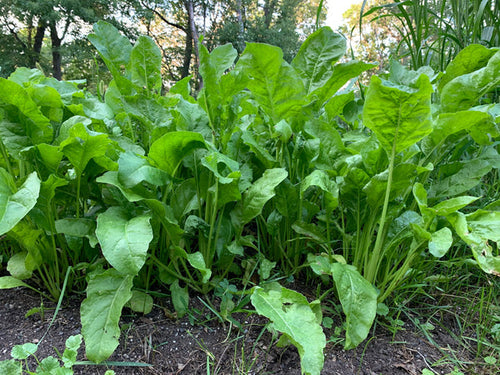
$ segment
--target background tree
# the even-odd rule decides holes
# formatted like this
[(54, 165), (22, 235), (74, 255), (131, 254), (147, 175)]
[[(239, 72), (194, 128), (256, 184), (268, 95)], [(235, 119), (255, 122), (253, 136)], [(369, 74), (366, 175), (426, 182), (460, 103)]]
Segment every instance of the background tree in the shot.
[(107, 0), (46, 0), (42, 1), (20, 0), (0, 0), (0, 40), (6, 41), (0, 45), (0, 64), (3, 68), (1, 75), (8, 75), (17, 66), (25, 66), (34, 67), (38, 63), (44, 68), (50, 68), (54, 77), (58, 79), (62, 79), (63, 69), (63, 51), (65, 47), (63, 43), (66, 40), (83, 48), (90, 48), (89, 43), (73, 43), (77, 40), (85, 38), (93, 23), (100, 19), (106, 19), (117, 25), (122, 24), (113, 19), (113, 14), (120, 14), (122, 20), (132, 13), (130, 9), (135, 4), (131, 1)]

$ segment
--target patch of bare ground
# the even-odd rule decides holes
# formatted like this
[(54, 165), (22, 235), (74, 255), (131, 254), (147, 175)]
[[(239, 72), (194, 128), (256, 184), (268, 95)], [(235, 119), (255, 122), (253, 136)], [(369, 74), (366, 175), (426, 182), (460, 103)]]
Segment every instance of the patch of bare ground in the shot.
[[(194, 299), (195, 305), (191, 314), (179, 320), (169, 318), (165, 308), (156, 305), (151, 313), (145, 316), (136, 315), (125, 309), (121, 322), (122, 332), (120, 345), (109, 361), (132, 362), (152, 365), (148, 367), (110, 366), (118, 375), (141, 374), (185, 375), (190, 374), (300, 374), (300, 357), (295, 347), (280, 348), (273, 345), (276, 341), (265, 327), (266, 320), (256, 315), (238, 315), (234, 317), (242, 324), (243, 329), (236, 329), (228, 324), (222, 324), (210, 316), (210, 311)], [(469, 356), (444, 329), (436, 328), (432, 333), (435, 346), (408, 322), (394, 335), (379, 325), (371, 337), (354, 350), (344, 351), (340, 345), (329, 342), (325, 350), (325, 362), (322, 374), (363, 375), (387, 374), (396, 375), (420, 375), (423, 369), (430, 368), (437, 374), (447, 374), (454, 366), (442, 358), (445, 353), (464, 362), (473, 362)], [(40, 296), (27, 289), (0, 290), (0, 360), (10, 359), (10, 349), (15, 345), (27, 342), (38, 342), (47, 329), (54, 310), (51, 304), (46, 305), (43, 320), (39, 314), (25, 317), (27, 311), (40, 305)], [(80, 332), (79, 301), (71, 298), (60, 311), (37, 353), (39, 359), (62, 352), (67, 338)], [(108, 367), (101, 366), (75, 366), (75, 374), (104, 374)], [(480, 374), (479, 370), (470, 368), (462, 371), (467, 374)], [(324, 329), (328, 339), (333, 336), (333, 330)], [(79, 353), (79, 360), (85, 360), (83, 348)]]

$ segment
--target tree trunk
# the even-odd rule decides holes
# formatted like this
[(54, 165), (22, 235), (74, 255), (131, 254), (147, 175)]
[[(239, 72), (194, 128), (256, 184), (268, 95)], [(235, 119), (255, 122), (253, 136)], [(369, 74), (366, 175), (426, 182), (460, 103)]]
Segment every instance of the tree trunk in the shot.
[(46, 28), (46, 23), (42, 21), (40, 21), (37, 27), (35, 36), (34, 38), (33, 51), (31, 59), (31, 67), (34, 68), (37, 62), (39, 62), (40, 58), (41, 48), (42, 48), (43, 40)]
[(272, 21), (274, 12), (277, 4), (277, 0), (266, 0), (264, 6), (264, 18), (265, 28), (269, 30)]
[(190, 67), (192, 54), (193, 45), (191, 28), (187, 27), (185, 30), (186, 34), (185, 47), (183, 63), (183, 65), (181, 69), (181, 78), (186, 78), (189, 74)]
[(242, 4), (241, 0), (237, 0), (237, 17), (239, 26), (238, 41), (237, 40), (238, 46), (238, 50), (242, 52), (245, 46), (244, 43), (244, 30), (243, 13)]
[(62, 63), (62, 59), (60, 50), (61, 44), (61, 38), (58, 36), (55, 22), (51, 22), (50, 26), (50, 30), (52, 46), (52, 53), (53, 77), (59, 80), (63, 79), (62, 78), (62, 69), (61, 65)]

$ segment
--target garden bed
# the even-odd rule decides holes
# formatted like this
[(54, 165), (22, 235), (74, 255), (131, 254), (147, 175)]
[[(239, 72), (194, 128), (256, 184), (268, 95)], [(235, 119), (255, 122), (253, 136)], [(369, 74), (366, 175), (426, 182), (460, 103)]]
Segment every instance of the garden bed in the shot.
[[(222, 325), (198, 299), (193, 298), (194, 305), (186, 316), (179, 320), (167, 315), (170, 310), (167, 301), (159, 301), (150, 314), (143, 316), (125, 310), (120, 324), (122, 333), (119, 347), (109, 361), (141, 363), (147, 363), (152, 367), (110, 366), (118, 374), (300, 374), (300, 359), (296, 347), (279, 348), (272, 344), (273, 338), (265, 328), (265, 319), (256, 315), (236, 315), (237, 319), (243, 324), (243, 329), (232, 329), (228, 323)], [(456, 362), (469, 363), (472, 359), (448, 332), (437, 326), (430, 335), (437, 346), (432, 344), (412, 323), (405, 322), (404, 326), (393, 335), (388, 329), (378, 325), (371, 336), (355, 350), (344, 351), (341, 344), (327, 343), (323, 374), (390, 374), (394, 375), (421, 374), (423, 369), (431, 369), (436, 373), (447, 374), (455, 368), (449, 359), (454, 357)], [(28, 290), (17, 289), (1, 291), (0, 299), (0, 360), (10, 359), (10, 349), (15, 345), (31, 342), (38, 343), (48, 327), (54, 311), (54, 304), (44, 302), (44, 317), (35, 314), (26, 318), (25, 313), (35, 307), (40, 307), (40, 296)], [(36, 354), (40, 360), (50, 355), (57, 356), (56, 348), (60, 353), (64, 348), (64, 342), (70, 336), (80, 333), (79, 301), (74, 298), (63, 305)], [(75, 374), (105, 374), (106, 366), (83, 366), (75, 366)], [(453, 325), (453, 320), (443, 321), (453, 333), (458, 331)], [(324, 329), (328, 338), (334, 336), (333, 329)], [(466, 374), (489, 372), (467, 369)], [(77, 360), (84, 360), (84, 353), (81, 349)], [(207, 373), (207, 363), (211, 369)], [(448, 353), (448, 360), (443, 356)]]

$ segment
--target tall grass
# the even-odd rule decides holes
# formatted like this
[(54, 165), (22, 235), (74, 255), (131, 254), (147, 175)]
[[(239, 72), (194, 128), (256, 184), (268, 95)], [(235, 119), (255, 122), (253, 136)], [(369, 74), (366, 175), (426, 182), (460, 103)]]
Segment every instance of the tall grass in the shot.
[[(459, 51), (471, 44), (482, 44), (488, 47), (498, 46), (500, 39), (500, 2), (496, 0), (414, 0), (387, 2), (386, 4), (370, 7), (369, 0), (363, 0), (361, 23), (371, 14), (380, 14), (370, 22), (377, 22), (380, 18), (391, 17), (397, 18), (399, 22), (394, 24), (400, 35), (400, 41), (395, 52), (396, 56), (407, 61), (414, 70), (425, 65), (429, 65), (436, 69), (443, 70)], [(382, 9), (388, 11), (381, 13)]]

